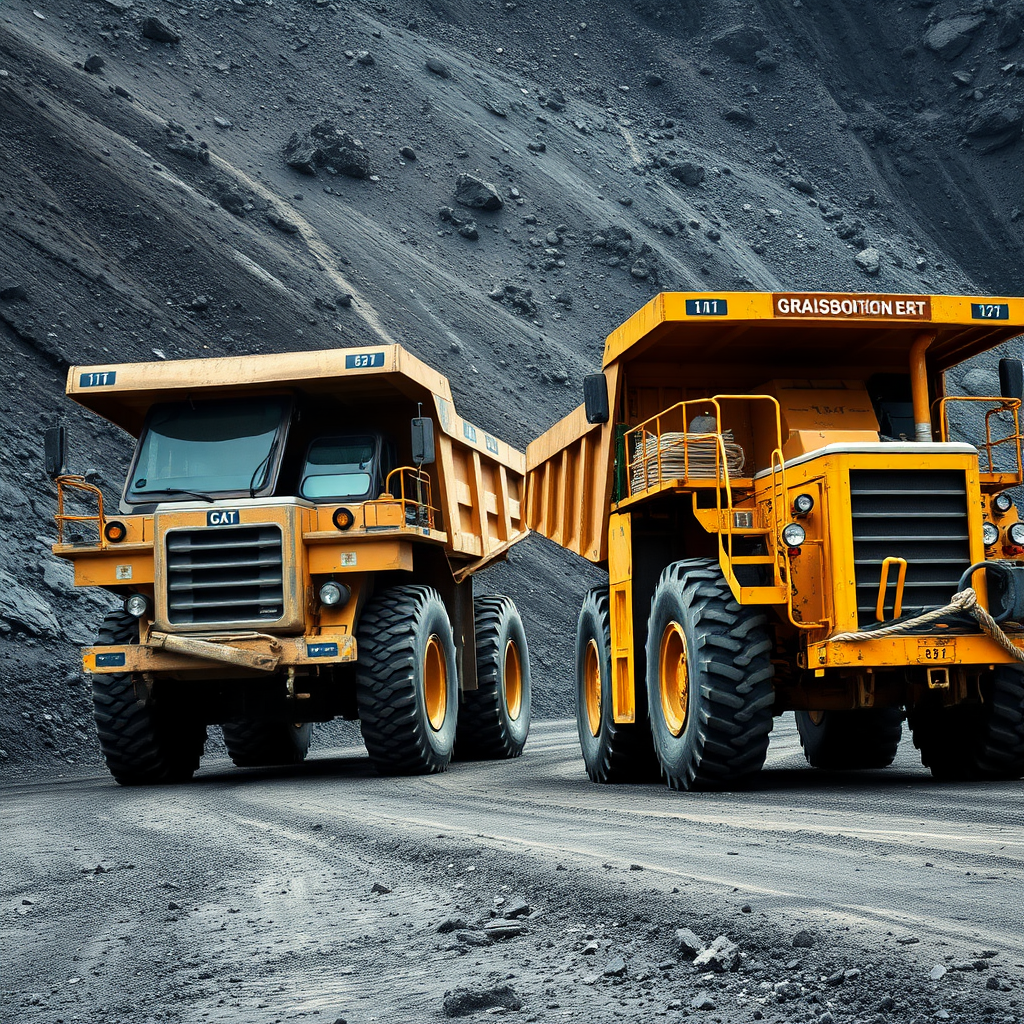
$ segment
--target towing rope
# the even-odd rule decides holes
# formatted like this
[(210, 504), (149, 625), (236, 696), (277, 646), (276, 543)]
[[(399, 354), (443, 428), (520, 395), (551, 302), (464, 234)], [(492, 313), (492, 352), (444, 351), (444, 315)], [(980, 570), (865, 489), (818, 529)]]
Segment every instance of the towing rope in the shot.
[(973, 616), (983, 631), (1017, 661), (1024, 662), (1024, 651), (1015, 645), (988, 612), (977, 603), (977, 594), (973, 588), (969, 587), (955, 594), (947, 606), (927, 612), (907, 620), (874, 630), (842, 633), (829, 638), (831, 642), (859, 641), (901, 634), (920, 626), (929, 624), (954, 613), (966, 612)]

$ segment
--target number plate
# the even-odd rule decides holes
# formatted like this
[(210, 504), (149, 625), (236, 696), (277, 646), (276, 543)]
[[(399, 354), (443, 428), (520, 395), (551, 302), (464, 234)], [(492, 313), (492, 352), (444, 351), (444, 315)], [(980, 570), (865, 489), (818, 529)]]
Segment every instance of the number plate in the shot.
[(993, 320), (1009, 320), (1009, 305), (1000, 303), (971, 303), (972, 319)]
[(918, 640), (918, 661), (928, 663), (950, 664), (954, 662), (955, 650), (955, 642), (951, 639), (941, 639), (929, 638)]
[(728, 309), (727, 300), (723, 298), (702, 298), (700, 299), (686, 299), (685, 308), (687, 316), (728, 316)]
[(385, 358), (385, 352), (375, 352), (373, 353), (347, 355), (345, 361), (345, 369), (351, 369), (380, 368), (384, 366)]

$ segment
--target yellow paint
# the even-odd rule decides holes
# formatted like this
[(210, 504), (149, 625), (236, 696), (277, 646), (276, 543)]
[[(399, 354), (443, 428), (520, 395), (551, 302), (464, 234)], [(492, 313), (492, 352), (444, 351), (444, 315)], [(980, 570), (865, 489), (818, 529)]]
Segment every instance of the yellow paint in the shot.
[(372, 540), (365, 537), (349, 537), (345, 534), (336, 534), (334, 543), (310, 546), (308, 550), (308, 566), (310, 575), (398, 570), (413, 571), (413, 544), (410, 540), (387, 539)]
[(614, 722), (634, 723), (636, 717), (634, 683), (634, 645), (632, 603), (632, 541), (630, 513), (622, 513), (611, 517), (608, 542), (609, 562), (612, 697)]

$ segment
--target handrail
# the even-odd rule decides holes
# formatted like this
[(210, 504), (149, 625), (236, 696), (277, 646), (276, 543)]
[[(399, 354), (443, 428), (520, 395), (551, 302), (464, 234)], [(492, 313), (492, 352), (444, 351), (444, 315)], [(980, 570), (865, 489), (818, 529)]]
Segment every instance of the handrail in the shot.
[[(418, 526), (434, 529), (435, 514), (441, 511), (432, 505), (431, 484), (429, 474), (421, 468), (413, 466), (402, 466), (390, 471), (385, 481), (385, 495), (399, 502), (402, 506), (404, 518), (409, 522), (411, 513), (413, 517), (412, 522)], [(398, 475), (399, 494), (396, 499), (392, 488), (392, 479)], [(406, 492), (407, 481), (410, 486), (415, 486), (416, 497), (407, 497)]]
[[(84, 477), (75, 475), (62, 475), (55, 478), (57, 489), (57, 510), (54, 517), (57, 527), (58, 544), (64, 545), (64, 525), (68, 522), (96, 522), (98, 534), (98, 545), (101, 549), (107, 547), (107, 540), (105, 536), (105, 520), (102, 491), (96, 486), (85, 481)], [(93, 515), (71, 515), (64, 512), (64, 487), (95, 494), (97, 501), (97, 513)]]
[[(1005, 472), (1014, 477), (1014, 481), (1001, 481), (1000, 486), (1012, 486), (1024, 483), (1024, 465), (1022, 465), (1022, 437), (1020, 425), (1021, 400), (996, 396), (948, 396), (939, 401), (940, 438), (944, 442), (948, 441), (950, 431), (948, 419), (948, 407), (951, 402), (985, 402), (991, 405), (985, 415), (985, 440), (983, 444), (988, 463), (988, 475), (1003, 474), (1003, 471), (995, 469), (994, 450), (1002, 445), (1011, 444), (1016, 463), (1016, 469)], [(992, 436), (992, 416), (1005, 411), (1013, 415), (1013, 432), (993, 441)]]

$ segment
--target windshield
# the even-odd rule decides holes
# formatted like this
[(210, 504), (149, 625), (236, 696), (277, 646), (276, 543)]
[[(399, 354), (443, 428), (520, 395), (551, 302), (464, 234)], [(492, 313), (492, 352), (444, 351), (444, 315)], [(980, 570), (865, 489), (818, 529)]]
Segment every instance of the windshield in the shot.
[(311, 444), (307, 454), (300, 492), (306, 499), (330, 498), (347, 499), (368, 497), (371, 491), (376, 447), (374, 438), (366, 436), (351, 437), (335, 437), (318, 439)]
[(167, 404), (155, 406), (150, 413), (134, 463), (127, 493), (130, 499), (141, 500), (148, 496), (191, 492), (200, 495), (264, 490), (269, 481), (279, 431), (283, 423), (288, 401), (283, 397)]

